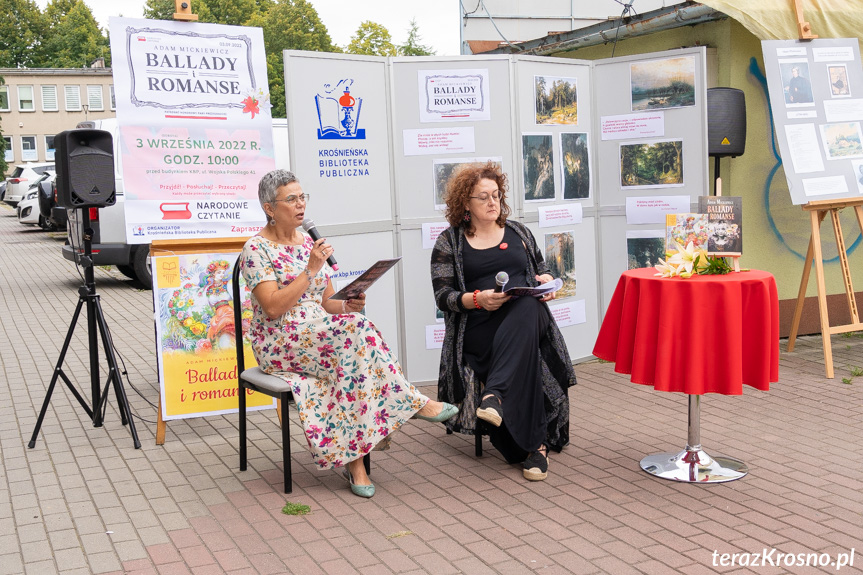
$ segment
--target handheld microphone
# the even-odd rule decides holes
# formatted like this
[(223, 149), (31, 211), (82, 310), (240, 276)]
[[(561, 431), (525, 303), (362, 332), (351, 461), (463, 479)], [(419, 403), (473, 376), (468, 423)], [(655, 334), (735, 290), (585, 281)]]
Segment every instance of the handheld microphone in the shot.
[(499, 293), (502, 292), (505, 285), (508, 282), (509, 278), (508, 274), (504, 271), (496, 273), (495, 280), (497, 285), (494, 290), (495, 293)]
[[(314, 241), (318, 241), (321, 237), (315, 226), (313, 220), (309, 219), (305, 219), (302, 223), (303, 228), (310, 236)], [(327, 260), (328, 265), (333, 269), (337, 271), (339, 267), (333, 255), (330, 255)]]

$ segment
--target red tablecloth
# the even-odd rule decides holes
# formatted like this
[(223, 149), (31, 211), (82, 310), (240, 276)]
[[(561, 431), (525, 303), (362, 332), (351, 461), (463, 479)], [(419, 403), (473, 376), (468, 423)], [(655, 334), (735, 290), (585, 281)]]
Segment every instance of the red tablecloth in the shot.
[(755, 270), (718, 276), (695, 276), (689, 279), (656, 277), (654, 268), (628, 270), (620, 278), (604, 318), (593, 352), (594, 356), (616, 363), (615, 372), (630, 374), (634, 383), (653, 385), (656, 390), (683, 392), (689, 394), (717, 393), (739, 395), (743, 384), (767, 391), (771, 382), (778, 382), (779, 334), (778, 296), (775, 281), (770, 273)]

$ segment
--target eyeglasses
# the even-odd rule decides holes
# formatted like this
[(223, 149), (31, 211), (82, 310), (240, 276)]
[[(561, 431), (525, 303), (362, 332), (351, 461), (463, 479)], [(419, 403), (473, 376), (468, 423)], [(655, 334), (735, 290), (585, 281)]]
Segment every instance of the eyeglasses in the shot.
[(289, 205), (295, 205), (299, 201), (303, 203), (308, 203), (311, 194), (305, 193), (298, 195), (290, 195), (283, 199), (279, 200), (274, 200), (274, 202), (283, 202)]
[(501, 198), (501, 194), (500, 190), (496, 190), (490, 194), (486, 192), (484, 192), (476, 196), (468, 196), (472, 199), (477, 199), (483, 202), (487, 202), (490, 198), (495, 201), (499, 201)]

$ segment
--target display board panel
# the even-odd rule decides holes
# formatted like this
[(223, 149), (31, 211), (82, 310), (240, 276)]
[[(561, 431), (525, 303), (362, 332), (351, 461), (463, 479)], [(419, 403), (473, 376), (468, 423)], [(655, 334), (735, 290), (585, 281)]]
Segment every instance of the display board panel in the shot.
[[(579, 202), (586, 206), (594, 206), (594, 173), (596, 164), (593, 152), (595, 148), (592, 93), (592, 63), (564, 58), (514, 57), (514, 79), (517, 108), (517, 163), (519, 167), (514, 176), (514, 193), (521, 201), (523, 214), (535, 213), (539, 207), (570, 202)], [(549, 151), (543, 147), (548, 143), (552, 144)]]
[(423, 57), (393, 58), (392, 65), (393, 153), (399, 220), (403, 222), (424, 218), (442, 218), (444, 211), (443, 193), (447, 179), (460, 164), (490, 160), (500, 163), (505, 173), (511, 176), (515, 167), (513, 160), (513, 107), (511, 93), (510, 60), (508, 56), (463, 56), (455, 58)]
[(708, 165), (706, 103), (706, 53), (704, 48), (691, 48), (597, 61), (594, 68), (595, 116), (597, 131), (599, 206), (625, 206), (627, 198), (678, 195), (700, 196), (708, 192)]
[(863, 78), (858, 39), (818, 39), (804, 42), (793, 40), (762, 41), (762, 45), (771, 109), (784, 169), (793, 204), (804, 204), (810, 201), (859, 198), (863, 195), (863, 129)]
[(312, 205), (327, 206), (314, 217), (317, 224), (343, 224), (378, 221), (390, 226), (393, 218), (389, 136), (388, 69), (387, 58), (312, 52), (285, 51), (286, 106), (290, 136), (291, 166), (305, 189), (312, 197)]
[[(592, 358), (593, 345), (599, 330), (600, 314), (599, 305), (595, 217), (585, 217), (581, 223), (542, 228), (536, 223), (526, 224), (536, 239), (546, 261), (552, 269), (554, 275), (564, 280), (564, 286), (548, 304), (566, 342), (570, 357), (574, 362)], [(572, 241), (571, 248), (566, 244)]]
[[(396, 257), (394, 232), (348, 233), (337, 235), (325, 227), (320, 227), (319, 231), (335, 249), (334, 255), (339, 263), (339, 270), (335, 272), (329, 270), (335, 291), (339, 290), (365, 271), (378, 260)], [(398, 273), (401, 262), (374, 283), (366, 292), (367, 302), (364, 312), (381, 332), (395, 356), (399, 357), (402, 324), (397, 304), (399, 289)]]

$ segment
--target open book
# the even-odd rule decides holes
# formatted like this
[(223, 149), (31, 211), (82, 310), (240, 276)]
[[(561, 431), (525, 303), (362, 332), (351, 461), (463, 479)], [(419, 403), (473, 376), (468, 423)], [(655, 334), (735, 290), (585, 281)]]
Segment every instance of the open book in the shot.
[(337, 300), (344, 300), (353, 299), (363, 293), (391, 268), (400, 261), (401, 257), (397, 257), (399, 258), (379, 260), (349, 284), (333, 295), (330, 299)]
[(503, 290), (505, 294), (514, 297), (527, 296), (540, 297), (546, 294), (560, 290), (563, 286), (563, 282), (559, 277), (553, 280), (535, 287), (514, 287)]

